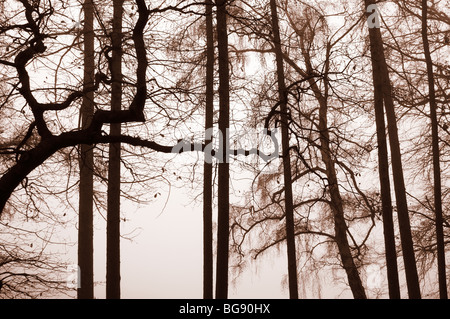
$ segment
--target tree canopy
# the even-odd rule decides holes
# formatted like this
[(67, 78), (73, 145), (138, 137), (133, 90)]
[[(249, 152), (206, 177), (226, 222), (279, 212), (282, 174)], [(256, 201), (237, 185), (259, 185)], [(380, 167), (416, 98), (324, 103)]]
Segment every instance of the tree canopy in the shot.
[[(270, 259), (285, 267), (283, 296), (312, 298), (348, 296), (356, 298), (447, 298), (446, 276), (450, 230), (447, 199), (450, 192), (449, 171), (450, 27), (450, 1), (364, 1), (210, 0), (127, 1), (5, 0), (0, 5), (0, 298), (39, 298), (57, 295), (72, 296), (75, 287), (66, 284), (68, 262), (57, 251), (81, 246), (78, 257), (82, 258), (83, 240), (92, 240), (97, 218), (108, 221), (110, 243), (116, 239), (107, 267), (115, 272), (105, 278), (112, 298), (120, 297), (121, 278), (119, 238), (128, 237), (119, 229), (139, 206), (151, 210), (159, 198), (175, 203), (185, 191), (203, 220), (203, 260), (185, 260), (203, 267), (203, 298), (228, 298), (230, 284), (263, 260)], [(175, 232), (176, 219), (167, 231), (176, 243), (184, 240)], [(88, 257), (81, 268), (94, 265)], [(77, 240), (67, 235), (79, 232)], [(87, 279), (94, 285), (93, 273)]]

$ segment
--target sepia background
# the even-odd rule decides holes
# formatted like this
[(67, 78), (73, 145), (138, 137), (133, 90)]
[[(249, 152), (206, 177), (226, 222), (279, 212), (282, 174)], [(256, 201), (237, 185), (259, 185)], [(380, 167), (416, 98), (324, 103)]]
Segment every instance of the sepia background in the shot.
[[(450, 7), (448, 0), (403, 1), (341, 0), (332, 2), (317, 0), (160, 0), (3, 0), (0, 7), (0, 299), (43, 298), (115, 299), (120, 298), (292, 298), (413, 298), (447, 299), (449, 235), (449, 185)], [(213, 128), (212, 142), (205, 132)]]

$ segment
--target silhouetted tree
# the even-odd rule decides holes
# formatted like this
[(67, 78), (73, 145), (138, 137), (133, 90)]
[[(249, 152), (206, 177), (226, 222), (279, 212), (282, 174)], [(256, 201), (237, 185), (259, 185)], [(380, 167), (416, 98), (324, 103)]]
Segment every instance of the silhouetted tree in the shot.
[[(376, 63), (372, 63), (372, 71), (374, 87), (374, 105), (376, 128), (378, 151), (378, 168), (380, 184), (380, 191), (382, 206), (383, 233), (384, 235), (385, 251), (387, 274), (390, 299), (398, 299), (401, 297), (397, 262), (397, 256), (395, 238), (395, 231), (394, 226), (391, 193), (389, 170), (389, 163), (387, 146), (385, 120), (383, 97), (383, 84), (379, 75), (380, 74), (379, 65)], [(365, 12), (373, 15), (373, 12)]]
[[(406, 275), (409, 297), (413, 299), (421, 298), (419, 282), (411, 232), (411, 227), (407, 202), (400, 146), (395, 108), (392, 96), (392, 89), (390, 81), (388, 68), (384, 54), (383, 44), (380, 29), (375, 27), (369, 27), (369, 34), (372, 63), (378, 65), (373, 69), (381, 72), (375, 75), (382, 80), (383, 97), (387, 120), (391, 154), (392, 169), (400, 232), (404, 263)], [(374, 1), (366, 0), (365, 4), (366, 8), (371, 5), (375, 5)]]
[[(80, 271), (80, 281), (78, 291), (78, 299), (94, 299), (94, 279), (93, 266), (94, 268), (93, 230), (94, 182), (93, 178), (94, 164), (94, 157), (92, 145), (84, 144), (80, 144), (80, 170), (79, 203), (78, 256), (78, 264)], [(94, 5), (92, 0), (86, 0), (83, 4), (83, 12), (84, 16), (83, 31), (84, 56), (83, 61), (84, 73), (83, 86), (85, 90), (93, 86), (95, 81), (94, 30)], [(90, 124), (94, 111), (94, 91), (89, 91), (82, 97), (81, 114), (81, 128), (87, 128)]]
[(55, 254), (48, 251), (49, 242), (54, 234), (47, 234), (44, 238), (41, 231), (47, 227), (55, 227), (47, 222), (53, 222), (42, 218), (26, 221), (22, 221), (16, 216), (9, 218), (4, 218), (0, 226), (0, 235), (2, 239), (0, 246), (0, 299), (21, 299), (52, 298), (60, 296), (68, 296), (70, 291), (67, 282), (67, 268), (65, 263), (58, 258)]
[(428, 5), (426, 0), (422, 0), (422, 36), (427, 72), (429, 92), (429, 100), (432, 135), (432, 149), (433, 167), (434, 189), (434, 203), (436, 230), (437, 252), (438, 271), (439, 283), (440, 299), (447, 299), (447, 293), (445, 251), (443, 224), (442, 197), (441, 175), (440, 160), (440, 154), (438, 130), (437, 109), (433, 65), (428, 38)]
[(270, 0), (272, 26), (276, 59), (277, 81), (278, 85), (279, 99), (281, 117), (283, 164), (283, 173), (285, 189), (285, 211), (286, 233), (289, 283), (290, 299), (298, 299), (297, 266), (294, 226), (294, 210), (293, 203), (292, 184), (289, 137), (289, 113), (287, 106), (287, 93), (285, 81), (283, 61), (283, 56), (281, 44), (277, 8), (276, 0)]
[[(276, 247), (288, 251), (286, 284), (290, 298), (323, 296), (324, 288), (338, 287), (358, 298), (387, 295), (386, 286), (369, 286), (371, 266), (386, 267), (389, 298), (400, 298), (404, 288), (399, 271), (405, 270), (409, 298), (419, 298), (435, 292), (434, 282), (423, 282), (438, 271), (441, 297), (445, 297), (445, 252), (450, 226), (446, 210), (449, 147), (448, 111), (437, 106), (448, 104), (448, 62), (443, 54), (450, 41), (445, 26), (450, 21), (441, 0), (427, 7), (427, 1), (395, 1), (388, 6), (395, 14), (383, 16), (379, 26), (363, 25), (364, 15), (373, 23), (373, 6), (382, 7), (386, 4), (367, 0), (363, 3), (343, 0), (336, 3), (253, 0), (249, 2), (224, 0), (149, 2), (143, 0), (103, 2), (88, 0), (75, 6), (67, 0), (0, 2), (0, 234), (0, 296), (36, 298), (67, 291), (65, 278), (58, 278), (66, 266), (51, 249), (69, 236), (67, 229), (79, 234), (78, 252), (81, 280), (78, 298), (93, 298), (93, 217), (105, 218), (107, 229), (107, 298), (120, 298), (120, 227), (131, 217), (119, 208), (131, 202), (142, 204), (163, 194), (156, 180), (192, 191), (194, 200), (203, 200), (203, 298), (229, 298), (229, 286), (247, 263)], [(282, 152), (265, 162), (259, 155), (265, 146), (251, 130), (280, 128)], [(214, 293), (213, 215), (217, 208), (216, 284)], [(70, 224), (70, 212), (77, 212), (79, 230)], [(247, 150), (247, 141), (258, 143), (256, 152)], [(198, 154), (214, 144), (213, 156)], [(85, 16), (79, 24), (74, 19), (77, 14)], [(211, 136), (217, 123), (220, 135)], [(391, 198), (391, 181), (396, 196)], [(217, 162), (217, 182), (213, 172)], [(401, 254), (404, 263), (396, 265)]]
[[(203, 295), (204, 299), (213, 299), (213, 169), (212, 158), (207, 158), (204, 163), (203, 196), (203, 257)], [(214, 45), (213, 4), (212, 0), (208, 0), (205, 5), (206, 41), (206, 81), (205, 120), (205, 133), (211, 136), (205, 136), (205, 144), (212, 144), (212, 133), (214, 116), (214, 65), (215, 58)]]
[(227, 152), (229, 148), (229, 139), (228, 135), (229, 127), (230, 110), (229, 85), (229, 68), (228, 41), (227, 18), (227, 0), (216, 0), (217, 13), (216, 11), (217, 27), (218, 66), (219, 82), (219, 123), (218, 128), (222, 135), (222, 139), (219, 141), (221, 149), (218, 172), (218, 214), (217, 237), (217, 256), (216, 279), (216, 299), (228, 299), (229, 255), (229, 233), (230, 229), (229, 212), (229, 180), (230, 176), (229, 169), (229, 160)]
[[(109, 299), (120, 299), (120, 215), (121, 211), (120, 207), (121, 199), (121, 145), (119, 141), (118, 143), (111, 143), (109, 148), (107, 206), (107, 261), (106, 284), (106, 297)], [(113, 11), (111, 41), (111, 54), (111, 111), (120, 111), (122, 103), (122, 30), (123, 0), (115, 0), (113, 3)], [(121, 123), (111, 123), (110, 128), (110, 136), (120, 136), (121, 132)]]

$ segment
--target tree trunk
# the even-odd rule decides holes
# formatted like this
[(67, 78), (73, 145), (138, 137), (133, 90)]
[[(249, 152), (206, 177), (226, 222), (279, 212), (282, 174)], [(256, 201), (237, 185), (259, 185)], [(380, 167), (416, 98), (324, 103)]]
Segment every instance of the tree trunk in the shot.
[[(120, 182), (120, 155), (121, 143), (111, 143), (109, 146), (109, 155), (107, 205), (107, 260), (106, 283), (106, 299), (120, 299)], [(113, 0), (113, 13), (112, 48), (111, 71), (112, 82), (111, 95), (111, 110), (115, 111), (121, 109), (122, 95), (122, 87), (121, 83), (122, 79), (121, 65), (122, 55), (122, 28), (123, 0)], [(121, 127), (120, 123), (112, 123), (110, 129), (111, 136), (117, 136), (121, 134)]]
[[(141, 122), (145, 119), (143, 112), (146, 99), (146, 72), (148, 65), (143, 34), (150, 12), (147, 7), (144, 0), (136, 0), (139, 16), (133, 29), (132, 38), (134, 44), (137, 65), (136, 74), (136, 92), (127, 110), (116, 111), (96, 110), (89, 125), (85, 129), (63, 132), (58, 135), (52, 135), (47, 127), (43, 117), (44, 110), (34, 112), (35, 126), (41, 128), (37, 130), (41, 137), (40, 142), (33, 148), (22, 153), (17, 162), (10, 167), (0, 178), (0, 216), (13, 192), (28, 175), (32, 171), (38, 167), (59, 150), (68, 147), (72, 147), (83, 144), (107, 143), (120, 141), (134, 145), (137, 141), (142, 146), (148, 147), (154, 150), (169, 153), (173, 150), (173, 146), (167, 147), (151, 141), (145, 141), (130, 137), (115, 137), (103, 135), (103, 125), (111, 123), (128, 123)], [(26, 97), (31, 108), (41, 108), (30, 91), (29, 78), (25, 66), (35, 54), (45, 52), (45, 45), (37, 39), (37, 44), (18, 53), (15, 59), (16, 68), (19, 74), (19, 79), (22, 84), (21, 94)], [(71, 105), (74, 100), (96, 90), (105, 77), (98, 72), (95, 85), (87, 88), (82, 92), (76, 92), (68, 97), (64, 103)], [(87, 1), (86, 4), (92, 5), (92, 1)], [(32, 15), (30, 15), (29, 20), (32, 20)]]
[[(376, 75), (382, 82), (383, 96), (388, 126), (389, 141), (391, 153), (394, 187), (396, 199), (399, 225), (405, 271), (409, 297), (413, 299), (417, 299), (421, 298), (417, 269), (415, 258), (406, 194), (402, 165), (401, 154), (395, 110), (392, 96), (392, 92), (387, 65), (384, 54), (383, 44), (380, 29), (375, 27), (369, 27), (369, 37), (371, 45), (372, 62), (378, 66), (374, 69), (381, 73)], [(366, 8), (375, 2), (372, 0), (365, 0)]]
[(283, 166), (283, 170), (285, 189), (285, 203), (287, 251), (289, 292), (290, 299), (298, 299), (298, 286), (297, 275), (296, 252), (295, 244), (294, 221), (293, 195), (292, 190), (292, 180), (289, 147), (289, 133), (288, 129), (289, 121), (287, 105), (287, 97), (281, 43), (277, 10), (277, 5), (275, 0), (270, 0), (272, 23), (273, 39), (275, 48), (278, 88), (280, 103), (282, 138)]
[(372, 70), (374, 89), (374, 104), (376, 127), (378, 150), (378, 169), (379, 173), (382, 208), (383, 226), (385, 247), (387, 274), (389, 294), (390, 299), (401, 299), (399, 281), (397, 259), (394, 228), (392, 204), (389, 170), (388, 154), (384, 113), (383, 96), (383, 84), (379, 75), (381, 72), (377, 63), (373, 62)]
[(429, 46), (427, 24), (427, 17), (428, 13), (426, 0), (422, 0), (422, 35), (428, 78), (430, 111), (432, 134), (432, 150), (433, 166), (434, 188), (435, 221), (436, 225), (437, 253), (438, 271), (440, 298), (443, 299), (448, 299), (447, 292), (446, 273), (445, 250), (443, 227), (443, 220), (441, 186), (440, 161), (439, 138), (438, 134), (437, 105), (435, 93), (434, 83), (433, 64)]
[(384, 112), (382, 88), (382, 83), (377, 75), (380, 71), (375, 69), (375, 65), (373, 69), (374, 95), (375, 99), (374, 103), (378, 151), (378, 169), (379, 173), (382, 208), (383, 225), (387, 273), (389, 295), (390, 299), (401, 299), (399, 282), (396, 247), (394, 228), (392, 204), (389, 171), (389, 167)]
[[(77, 294), (78, 299), (94, 299), (93, 250), (93, 149), (92, 145), (80, 144), (80, 158), (79, 162), (80, 170), (79, 209), (78, 251), (78, 264), (80, 273)], [(93, 86), (95, 74), (94, 47), (94, 33), (93, 28), (94, 10), (92, 0), (86, 0), (83, 5), (84, 19), (84, 27), (83, 31), (84, 39), (84, 88)], [(89, 126), (94, 112), (94, 92), (88, 92), (83, 97), (81, 108), (81, 125), (84, 129)]]
[[(329, 85), (327, 76), (329, 71), (329, 60), (331, 48), (329, 42), (327, 45), (326, 60), (324, 76), (324, 92), (321, 91), (313, 77), (309, 77), (308, 81), (319, 104), (319, 125), (318, 127), (320, 135), (320, 149), (322, 160), (326, 167), (326, 172), (331, 200), (331, 209), (334, 215), (335, 241), (339, 251), (343, 267), (347, 275), (349, 285), (355, 299), (367, 299), (357, 267), (354, 262), (347, 236), (347, 226), (344, 213), (343, 202), (340, 192), (336, 173), (335, 162), (332, 157), (330, 145), (329, 130), (327, 117), (328, 115), (328, 95)], [(305, 60), (307, 77), (313, 73), (313, 69), (309, 54), (302, 39), (301, 44), (302, 53)]]
[(226, 6), (227, 0), (217, 0), (217, 30), (218, 52), (219, 78), (219, 130), (222, 135), (220, 143), (222, 152), (218, 170), (218, 222), (217, 241), (216, 296), (217, 299), (224, 299), (228, 298), (228, 285), (229, 229), (229, 160), (228, 156), (229, 142), (228, 136), (229, 120), (229, 70), (227, 22), (227, 10)]
[(344, 215), (343, 201), (339, 190), (338, 181), (329, 143), (329, 131), (327, 121), (327, 114), (328, 106), (326, 101), (320, 102), (319, 114), (319, 125), (321, 148), (321, 153), (322, 159), (325, 164), (327, 173), (327, 177), (329, 185), (329, 191), (331, 199), (331, 208), (334, 216), (335, 236), (336, 245), (337, 244), (343, 267), (346, 272), (349, 284), (352, 292), (355, 299), (366, 299), (365, 291), (357, 268), (354, 262), (347, 236), (347, 226)]
[[(212, 176), (213, 172), (212, 167), (212, 159), (210, 158), (204, 160), (203, 203), (203, 281), (203, 299), (213, 299), (213, 233), (212, 210), (212, 199), (213, 193)], [(206, 5), (206, 35), (207, 45), (206, 52), (207, 56), (206, 67), (206, 92), (205, 115), (205, 143), (206, 145), (212, 142), (213, 115), (214, 107), (213, 101), (214, 97), (214, 40), (213, 27), (212, 6), (213, 4), (211, 0), (207, 0)]]

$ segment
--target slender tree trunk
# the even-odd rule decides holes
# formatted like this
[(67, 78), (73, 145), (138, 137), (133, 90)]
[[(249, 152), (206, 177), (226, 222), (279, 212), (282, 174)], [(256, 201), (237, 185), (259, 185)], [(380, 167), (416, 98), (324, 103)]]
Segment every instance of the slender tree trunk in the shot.
[(287, 104), (287, 96), (284, 71), (283, 60), (280, 35), (276, 0), (270, 0), (272, 23), (272, 27), (276, 57), (277, 77), (281, 116), (282, 141), (283, 163), (283, 170), (285, 189), (285, 198), (286, 230), (287, 248), (288, 270), (289, 291), (290, 299), (298, 299), (298, 284), (297, 275), (296, 252), (295, 244), (294, 217), (291, 168), (289, 148), (289, 133), (288, 128), (289, 122)]
[[(120, 155), (121, 143), (111, 143), (109, 149), (108, 187), (107, 204), (107, 260), (106, 283), (106, 299), (120, 299), (120, 182)], [(112, 48), (111, 71), (112, 82), (111, 101), (111, 110), (121, 110), (122, 92), (122, 74), (121, 69), (122, 61), (122, 28), (123, 0), (113, 0), (113, 13)], [(121, 134), (121, 127), (120, 123), (113, 123), (110, 128), (110, 134), (116, 136)]]
[(384, 114), (382, 83), (377, 75), (380, 71), (375, 69), (377, 65), (374, 65), (373, 70), (374, 94), (375, 99), (374, 103), (378, 151), (378, 160), (381, 198), (382, 204), (382, 209), (383, 225), (388, 283), (389, 293), (390, 299), (401, 299), (398, 271), (397, 258), (395, 239), (393, 216), (391, 192), (390, 184), (388, 155)]
[[(389, 173), (389, 166), (387, 145), (383, 97), (383, 83), (379, 75), (381, 72), (379, 68), (379, 64), (372, 61), (372, 71), (374, 87), (374, 104), (378, 151), (378, 169), (379, 173), (382, 208), (383, 225), (385, 248), (387, 272), (389, 295), (390, 299), (401, 299), (398, 271), (397, 258), (395, 239), (393, 216), (391, 192)], [(370, 50), (373, 52), (374, 48)]]
[(439, 144), (437, 112), (437, 105), (435, 93), (434, 83), (433, 64), (429, 46), (427, 24), (428, 19), (427, 0), (422, 0), (422, 35), (428, 78), (430, 112), (432, 132), (432, 150), (433, 166), (434, 188), (435, 221), (436, 225), (437, 253), (438, 271), (440, 298), (443, 299), (448, 299), (447, 292), (446, 272), (445, 251), (443, 228), (442, 196), (441, 185), (440, 162), (440, 155)]
[[(213, 299), (213, 233), (212, 210), (212, 191), (213, 187), (212, 182), (212, 158), (207, 158), (204, 163), (203, 202), (203, 264), (203, 299)], [(207, 45), (206, 52), (207, 56), (206, 67), (206, 92), (205, 115), (205, 143), (206, 145), (212, 142), (213, 115), (214, 107), (213, 101), (214, 97), (214, 40), (213, 27), (212, 6), (213, 4), (211, 0), (207, 0), (206, 5), (206, 33)]]
[[(374, 69), (381, 73), (376, 75), (382, 82), (384, 104), (386, 113), (391, 154), (394, 188), (396, 199), (401, 240), (405, 270), (409, 298), (413, 299), (417, 299), (421, 298), (420, 289), (413, 245), (410, 222), (402, 164), (400, 147), (395, 109), (392, 97), (392, 91), (387, 64), (385, 59), (382, 39), (380, 29), (376, 27), (369, 27), (369, 37), (371, 45), (372, 62), (378, 66)], [(366, 8), (375, 2), (372, 0), (365, 0)]]
[[(79, 276), (80, 280), (77, 295), (78, 299), (94, 299), (94, 294), (93, 253), (93, 150), (92, 145), (80, 144), (80, 164), (79, 217), (78, 244), (78, 264), (80, 273)], [(94, 40), (93, 21), (94, 13), (92, 0), (86, 0), (83, 5), (84, 17), (84, 27), (83, 31), (84, 39), (84, 87), (89, 87), (93, 85), (95, 74), (94, 47)], [(81, 124), (83, 128), (88, 127), (92, 119), (94, 108), (94, 92), (88, 92), (83, 97), (81, 111)]]
[(222, 135), (221, 143), (222, 156), (218, 170), (218, 222), (217, 241), (216, 296), (217, 299), (228, 299), (228, 294), (229, 234), (229, 160), (228, 156), (229, 142), (228, 138), (229, 118), (229, 70), (227, 20), (227, 10), (226, 6), (227, 0), (217, 0), (217, 31), (218, 53), (219, 79), (219, 130)]
[[(365, 291), (356, 265), (352, 256), (347, 236), (347, 226), (344, 213), (343, 201), (340, 193), (336, 171), (335, 164), (330, 146), (330, 142), (328, 122), (328, 105), (329, 85), (327, 76), (329, 71), (329, 60), (331, 48), (329, 43), (327, 46), (325, 70), (324, 75), (324, 93), (320, 90), (315, 79), (310, 77), (308, 81), (319, 104), (319, 124), (318, 128), (320, 133), (320, 148), (322, 160), (326, 167), (326, 172), (331, 200), (331, 209), (334, 215), (335, 241), (339, 251), (343, 267), (347, 275), (349, 285), (355, 299), (367, 299)], [(306, 75), (313, 74), (313, 69), (309, 53), (301, 39), (301, 48), (306, 66)]]
[(337, 177), (333, 159), (332, 157), (329, 140), (329, 131), (327, 121), (327, 114), (328, 106), (326, 101), (324, 101), (320, 103), (319, 114), (319, 126), (321, 146), (321, 155), (326, 167), (329, 189), (331, 200), (331, 208), (334, 216), (335, 236), (336, 245), (337, 244), (343, 267), (346, 272), (349, 284), (352, 292), (355, 299), (366, 299), (365, 289), (364, 288), (357, 268), (354, 262), (347, 236), (347, 226), (344, 214), (343, 201), (339, 189)]

